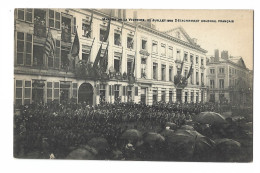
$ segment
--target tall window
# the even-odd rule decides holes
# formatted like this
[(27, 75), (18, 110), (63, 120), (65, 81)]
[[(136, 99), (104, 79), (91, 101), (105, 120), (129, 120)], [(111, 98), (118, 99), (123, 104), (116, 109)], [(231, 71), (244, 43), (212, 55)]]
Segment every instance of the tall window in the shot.
[(61, 50), (61, 69), (64, 70), (68, 70), (70, 65), (69, 56), (68, 58), (69, 54), (70, 51), (68, 47), (63, 47), (62, 45)]
[[(17, 32), (17, 62), (15, 62), (19, 65), (24, 65), (31, 66), (32, 62), (32, 35), (27, 33), (27, 34), (21, 32)], [(24, 61), (24, 56), (25, 58), (25, 64)]]
[(214, 80), (210, 80), (210, 88), (213, 88), (211, 89), (215, 88), (215, 84)]
[(199, 74), (200, 73), (196, 72), (196, 85), (199, 85)]
[(196, 103), (200, 102), (199, 101), (199, 94), (200, 93), (196, 92)]
[(57, 103), (59, 103), (60, 93), (60, 89), (59, 82), (54, 82), (54, 101)]
[(170, 89), (169, 94), (169, 102), (172, 103), (173, 101), (173, 93)]
[(146, 58), (142, 58), (141, 61), (141, 76), (142, 78), (146, 78), (147, 77), (146, 74)]
[(173, 56), (173, 47), (169, 46), (169, 48), (168, 53), (170, 58), (174, 57)]
[(121, 62), (119, 57), (114, 57), (114, 68), (116, 73), (121, 72), (120, 68), (121, 66)]
[(44, 47), (40, 45), (35, 45), (37, 44), (33, 45), (33, 65), (36, 67), (41, 67), (39, 68), (43, 67), (44, 63)]
[(53, 86), (52, 82), (47, 82), (47, 100), (48, 104), (50, 102), (52, 102), (53, 90)]
[(219, 79), (219, 87), (220, 89), (224, 89), (224, 79)]
[(191, 102), (194, 102), (194, 92), (191, 92)]
[[(53, 10), (49, 10), (49, 27), (53, 28), (60, 29), (61, 23), (61, 17), (60, 13)], [(62, 21), (64, 28), (65, 26), (65, 21)], [(65, 27), (68, 27), (68, 25), (67, 21), (66, 24), (67, 26)]]
[(219, 68), (219, 72), (220, 74), (224, 74), (224, 68)]
[(201, 66), (204, 66), (204, 60), (205, 59), (201, 58)]
[(173, 66), (170, 66), (169, 69), (169, 81), (173, 81)]
[(44, 88), (45, 84), (44, 81), (38, 80), (33, 80), (32, 87), (32, 102), (37, 103), (37, 102), (39, 103), (43, 103), (44, 101)]
[(84, 19), (82, 19), (82, 36), (85, 37), (90, 38), (91, 36), (91, 25), (89, 21), (90, 20)]
[(106, 101), (106, 85), (104, 84), (100, 84), (100, 100), (102, 101)]
[(193, 63), (193, 55), (190, 55), (190, 61), (192, 65)]
[(114, 45), (121, 46), (121, 34), (119, 32), (115, 31), (114, 36)]
[(180, 50), (177, 50), (176, 55), (176, 60), (181, 61), (181, 59)]
[(196, 56), (196, 64), (200, 63), (199, 62), (199, 58), (200, 57)]
[(201, 84), (204, 84), (204, 73), (201, 73)]
[(157, 102), (158, 94), (157, 90), (153, 90), (153, 103)]
[(133, 61), (132, 59), (128, 59), (127, 62), (127, 74), (130, 75), (132, 69), (132, 65)]
[(153, 79), (158, 80), (158, 64), (157, 63), (153, 63)]
[(164, 88), (161, 92), (161, 101), (165, 102), (166, 94), (166, 92)]
[(154, 53), (158, 53), (158, 42), (157, 41), (153, 41), (152, 44), (152, 52)]
[(16, 94), (16, 100), (15, 101), (16, 105), (22, 105), (22, 99), (23, 91), (22, 93), (23, 89), (23, 81), (21, 80), (16, 80), (16, 91), (15, 96)]
[(128, 86), (127, 89), (127, 96), (128, 102), (132, 101), (132, 89), (133, 87), (132, 86)]
[(188, 59), (188, 53), (186, 51), (184, 54), (184, 59), (187, 63)]
[(64, 81), (60, 82), (60, 98), (61, 102), (65, 102), (69, 100), (68, 99), (70, 98), (70, 82), (62, 82)]
[(32, 16), (33, 10), (31, 9), (17, 9), (18, 13), (18, 18), (19, 20), (23, 20), (27, 22), (32, 22)]
[(138, 96), (138, 87), (135, 87), (135, 96)]
[(24, 64), (24, 60), (23, 56), (24, 58), (25, 48), (25, 34), (21, 32), (17, 32), (17, 63), (18, 65), (22, 65)]
[(114, 95), (115, 93), (114, 97), (115, 95), (115, 101), (118, 101), (120, 98), (120, 85), (114, 85), (115, 89), (114, 90)]
[(194, 84), (193, 73), (191, 73), (190, 78), (190, 83), (193, 84)]
[[(72, 26), (72, 19), (73, 18), (69, 17), (62, 16), (62, 23), (61, 28), (62, 26), (61, 40), (64, 42), (71, 42), (71, 36), (73, 26), (72, 28), (71, 24)], [(56, 29), (56, 26), (55, 27)]]
[(143, 39), (141, 43), (143, 44), (141, 45), (142, 47), (141, 46), (142, 50), (147, 50), (147, 41)]
[(166, 55), (166, 45), (165, 44), (161, 44), (161, 55), (164, 56)]
[(46, 10), (38, 9), (34, 9), (34, 35), (37, 36), (42, 37), (46, 37)]
[(215, 69), (210, 69), (210, 74), (215, 74)]
[(56, 40), (55, 54), (54, 63), (54, 67), (55, 69), (59, 69), (60, 67), (60, 61), (61, 57), (60, 59), (61, 52), (60, 54), (61, 50), (61, 45), (60, 40)]
[(104, 39), (104, 37), (106, 33), (106, 29), (103, 28), (105, 27), (101, 27), (100, 30), (100, 41), (103, 41)]
[(133, 37), (132, 36), (128, 36), (127, 39), (127, 48), (132, 49), (133, 49), (133, 43), (134, 45)]
[(24, 104), (30, 104), (31, 102), (31, 90), (32, 86), (31, 85), (31, 81), (25, 81), (25, 85), (24, 96)]
[(161, 70), (161, 80), (165, 81), (166, 79), (166, 65), (162, 65)]
[(188, 92), (185, 92), (185, 103), (189, 102), (188, 101)]
[(72, 83), (72, 97), (74, 100), (73, 101), (77, 102), (78, 93), (77, 89), (78, 85), (77, 83)]

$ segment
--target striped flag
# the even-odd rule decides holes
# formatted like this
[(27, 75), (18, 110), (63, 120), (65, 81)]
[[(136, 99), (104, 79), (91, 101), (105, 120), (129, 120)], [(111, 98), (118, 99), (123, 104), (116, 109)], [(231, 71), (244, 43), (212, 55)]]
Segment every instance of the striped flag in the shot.
[(55, 41), (51, 33), (51, 31), (49, 28), (45, 44), (44, 46), (44, 50), (47, 57), (52, 56), (54, 56), (55, 52)]
[(79, 54), (79, 52), (80, 46), (78, 34), (76, 29), (76, 35), (75, 35), (73, 43), (71, 49), (71, 56), (74, 57), (78, 56)]

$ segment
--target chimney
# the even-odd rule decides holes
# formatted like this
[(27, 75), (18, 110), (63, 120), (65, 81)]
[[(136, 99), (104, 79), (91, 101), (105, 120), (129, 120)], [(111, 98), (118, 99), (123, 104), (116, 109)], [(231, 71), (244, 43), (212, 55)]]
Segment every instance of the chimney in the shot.
[(215, 56), (215, 61), (219, 61), (219, 50), (217, 49), (215, 49), (215, 54), (214, 58)]
[(228, 55), (228, 51), (227, 50), (223, 50), (221, 53), (221, 57), (222, 59), (226, 59), (227, 60), (229, 56)]

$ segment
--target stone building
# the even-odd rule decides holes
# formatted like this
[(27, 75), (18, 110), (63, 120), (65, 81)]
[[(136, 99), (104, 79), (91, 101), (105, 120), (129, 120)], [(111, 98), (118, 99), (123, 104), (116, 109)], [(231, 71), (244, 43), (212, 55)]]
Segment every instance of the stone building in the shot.
[[(137, 103), (142, 102), (151, 105), (154, 101), (176, 102), (202, 102), (207, 100), (207, 96), (205, 84), (206, 78), (205, 72), (206, 60), (206, 50), (202, 49), (185, 31), (182, 27), (171, 29), (165, 32), (157, 31), (153, 25), (146, 24), (138, 22), (130, 22), (126, 20), (126, 10), (119, 10), (71, 9), (15, 9), (14, 54), (14, 105), (28, 104), (36, 102), (61, 102), (71, 100), (77, 102), (85, 102), (92, 105), (98, 104), (102, 101), (110, 102), (112, 103), (118, 100), (124, 102), (133, 101)], [(45, 52), (46, 42), (46, 36), (50, 32), (55, 43), (55, 52), (53, 56), (47, 56)], [(189, 74), (189, 69), (193, 69), (189, 77), (186, 81), (186, 85), (180, 85), (173, 82), (178, 73), (185, 77)], [(71, 52), (76, 35), (79, 37), (79, 52), (76, 58), (71, 56)]]

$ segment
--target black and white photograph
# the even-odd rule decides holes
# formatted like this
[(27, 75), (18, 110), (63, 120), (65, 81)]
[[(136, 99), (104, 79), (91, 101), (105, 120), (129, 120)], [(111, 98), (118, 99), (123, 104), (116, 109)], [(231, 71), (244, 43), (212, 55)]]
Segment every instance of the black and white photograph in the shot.
[(254, 54), (253, 50), (254, 22), (254, 10), (189, 10), (155, 9), (49, 8), (14, 8), (13, 83), (13, 158), (18, 159), (86, 160), (137, 161), (186, 162), (229, 162), (249, 163), (253, 162), (253, 112)]

